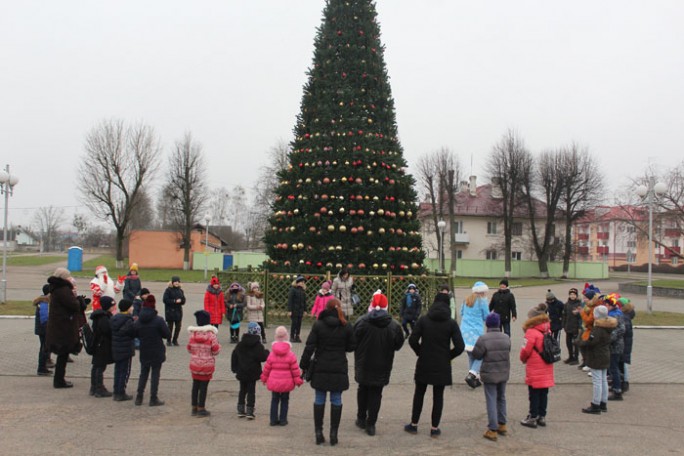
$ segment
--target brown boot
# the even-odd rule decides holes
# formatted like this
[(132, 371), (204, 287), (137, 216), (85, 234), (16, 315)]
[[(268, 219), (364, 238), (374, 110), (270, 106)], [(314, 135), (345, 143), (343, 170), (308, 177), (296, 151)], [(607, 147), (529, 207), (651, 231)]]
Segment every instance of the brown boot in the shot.
[(493, 441), (497, 441), (498, 437), (497, 436), (497, 431), (488, 429), (484, 434), (483, 437), (489, 440)]
[(498, 428), (496, 431), (498, 435), (505, 436), (507, 435), (507, 428), (506, 424), (500, 424), (499, 423)]

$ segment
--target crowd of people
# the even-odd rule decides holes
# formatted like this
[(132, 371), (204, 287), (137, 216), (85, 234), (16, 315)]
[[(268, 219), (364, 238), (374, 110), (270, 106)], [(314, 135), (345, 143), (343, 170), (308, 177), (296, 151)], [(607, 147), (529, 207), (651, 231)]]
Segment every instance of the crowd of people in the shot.
[[(478, 280), (460, 306), (460, 324), (453, 317), (453, 294), (447, 285), (441, 285), (426, 313), (416, 284), (410, 284), (399, 301), (400, 321), (395, 321), (389, 311), (388, 297), (379, 290), (372, 295), (367, 312), (351, 323), (353, 279), (347, 270), (340, 271), (335, 281), (323, 283), (310, 310), (307, 303), (306, 278), (298, 275), (292, 283), (287, 304), (291, 327), (278, 326), (267, 350), (264, 297), (257, 282), (247, 283), (247, 292), (239, 283), (231, 283), (224, 291), (217, 277), (212, 277), (204, 296), (204, 309), (194, 313), (195, 321), (188, 329), (189, 370), (192, 379), (191, 416), (209, 417), (206, 405), (209, 384), (215, 371), (215, 359), (221, 350), (218, 334), (224, 319), (230, 327), (231, 369), (239, 383), (237, 417), (252, 420), (256, 417), (256, 390), (260, 380), (271, 393), (270, 426), (287, 426), (290, 393), (307, 381), (314, 390), (313, 413), (315, 444), (324, 444), (325, 404), (330, 403), (328, 442), (336, 446), (343, 407), (342, 393), (350, 388), (347, 353), (354, 353), (354, 379), (357, 384), (355, 424), (372, 437), (375, 433), (384, 389), (390, 382), (395, 352), (401, 349), (406, 340), (417, 358), (414, 375), (415, 386), (410, 419), (403, 430), (417, 435), (426, 391), (432, 385), (430, 436), (439, 437), (445, 387), (452, 385), (452, 360), (466, 351), (469, 365), (464, 382), (473, 389), (483, 386), (488, 420), (484, 438), (494, 441), (507, 434), (506, 386), (510, 376), (510, 323), (517, 319), (516, 301), (504, 278), (497, 289), (488, 299), (489, 286)], [(177, 346), (186, 300), (178, 275), (171, 278), (164, 293), (165, 315), (159, 317), (155, 297), (140, 282), (137, 265), (131, 267), (128, 275), (113, 282), (104, 267), (98, 267), (91, 286), (93, 304), (97, 303), (88, 320), (85, 312), (91, 299), (79, 294), (68, 269), (56, 269), (36, 299), (35, 332), (39, 338), (38, 375), (53, 375), (54, 388), (69, 388), (74, 385), (64, 378), (69, 355), (79, 353), (84, 345), (92, 358), (90, 395), (142, 405), (146, 386), (150, 377), (149, 406), (165, 405), (158, 395), (162, 364), (166, 361), (166, 347)], [(592, 379), (592, 400), (583, 413), (600, 414), (607, 411), (607, 400), (621, 400), (629, 385), (634, 309), (629, 300), (615, 293), (603, 294), (595, 285), (585, 284), (580, 301), (578, 289), (570, 288), (565, 304), (549, 289), (544, 301), (530, 309), (523, 324), (524, 338), (518, 357), (525, 366), (525, 382), (528, 388), (529, 413), (520, 423), (529, 429), (546, 426), (549, 388), (554, 387), (554, 364), (544, 352), (560, 346), (561, 331), (565, 331), (567, 356), (563, 363), (584, 369)], [(291, 348), (300, 341), (303, 315), (310, 312), (315, 319), (299, 361)], [(135, 396), (126, 393), (132, 362), (137, 350), (140, 364), (140, 375)], [(113, 393), (104, 385), (104, 374), (109, 364), (114, 364)], [(240, 337), (241, 323), (246, 314), (248, 331)], [(122, 286), (124, 297), (117, 302), (112, 294)], [(56, 354), (56, 362), (51, 365), (50, 354)]]

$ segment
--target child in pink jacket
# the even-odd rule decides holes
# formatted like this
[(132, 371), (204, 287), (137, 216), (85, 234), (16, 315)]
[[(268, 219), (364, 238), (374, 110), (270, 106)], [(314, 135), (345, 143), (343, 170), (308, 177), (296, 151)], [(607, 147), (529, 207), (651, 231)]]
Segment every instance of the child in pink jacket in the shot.
[(192, 416), (206, 417), (211, 413), (205, 409), (205, 403), (209, 381), (210, 381), (215, 370), (215, 357), (220, 351), (221, 347), (218, 341), (217, 334), (218, 330), (214, 326), (210, 324), (211, 318), (210, 314), (203, 310), (194, 313), (196, 318), (197, 326), (190, 326), (188, 329), (190, 336), (187, 349), (191, 355), (189, 367), (193, 378), (192, 397), (191, 401), (192, 407)]
[(318, 314), (325, 309), (328, 301), (334, 297), (331, 291), (331, 281), (325, 281), (321, 286), (321, 288), (317, 294), (315, 300), (312, 310), (311, 315), (316, 319), (318, 318)]
[[(268, 390), (272, 392), (272, 396), (270, 418), (270, 425), (275, 427), (277, 425), (284, 426), (288, 425), (287, 417), (289, 401), (289, 392), (293, 390), (296, 386), (301, 386), (303, 382), (296, 355), (292, 352), (287, 329), (283, 326), (278, 326), (275, 331), (275, 340), (272, 344), (272, 349), (264, 366), (261, 377), (261, 381), (266, 384)], [(280, 414), (278, 414), (278, 408), (280, 404)]]

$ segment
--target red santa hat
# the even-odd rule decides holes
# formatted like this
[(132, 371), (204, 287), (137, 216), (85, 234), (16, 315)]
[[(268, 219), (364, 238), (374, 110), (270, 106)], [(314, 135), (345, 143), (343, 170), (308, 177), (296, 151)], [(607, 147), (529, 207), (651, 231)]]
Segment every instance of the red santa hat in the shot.
[(381, 290), (377, 290), (374, 294), (372, 298), (371, 305), (371, 310), (386, 310), (388, 306), (388, 300), (386, 296), (382, 294)]
[(105, 274), (109, 273), (104, 265), (98, 265), (95, 270), (95, 275)]

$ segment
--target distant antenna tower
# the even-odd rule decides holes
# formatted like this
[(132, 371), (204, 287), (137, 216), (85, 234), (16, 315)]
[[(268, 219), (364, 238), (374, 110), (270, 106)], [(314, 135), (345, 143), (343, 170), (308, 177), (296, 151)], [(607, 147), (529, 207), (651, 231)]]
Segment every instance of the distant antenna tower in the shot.
[(471, 152), (470, 169), (470, 175), (473, 175), (473, 155)]

